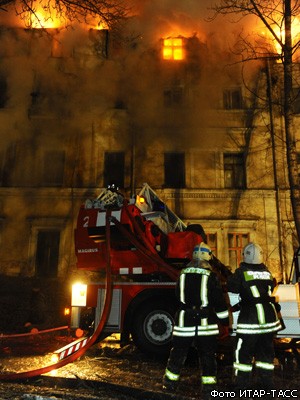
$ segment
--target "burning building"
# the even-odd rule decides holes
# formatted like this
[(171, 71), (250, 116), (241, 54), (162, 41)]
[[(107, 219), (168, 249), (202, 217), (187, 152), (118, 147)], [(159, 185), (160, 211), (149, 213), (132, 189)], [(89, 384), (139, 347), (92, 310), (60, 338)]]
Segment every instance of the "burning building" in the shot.
[[(124, 28), (123, 35), (106, 29), (95, 29), (83, 24), (66, 29), (48, 27), (44, 29), (2, 25), (0, 31), (1, 40), (0, 61), (0, 118), (2, 131), (0, 146), (0, 239), (0, 273), (5, 275), (36, 277), (53, 280), (63, 280), (75, 271), (73, 231), (80, 204), (88, 197), (96, 197), (100, 189), (113, 182), (129, 194), (146, 181), (185, 222), (202, 225), (207, 233), (209, 243), (220, 260), (234, 270), (240, 261), (242, 248), (249, 241), (258, 241), (266, 251), (268, 264), (277, 278), (283, 279), (282, 264), (288, 274), (295, 245), (293, 238), (294, 224), (292, 219), (287, 179), (281, 113), (275, 113), (276, 161), (278, 188), (274, 185), (274, 156), (269, 126), (270, 116), (266, 94), (267, 78), (265, 66), (258, 63), (244, 69), (213, 35), (205, 37), (201, 31), (188, 35), (177, 28), (175, 33), (166, 29), (152, 35), (150, 30), (143, 32), (143, 23), (133, 16)], [(274, 89), (280, 92), (279, 80), (280, 63), (272, 66)]]

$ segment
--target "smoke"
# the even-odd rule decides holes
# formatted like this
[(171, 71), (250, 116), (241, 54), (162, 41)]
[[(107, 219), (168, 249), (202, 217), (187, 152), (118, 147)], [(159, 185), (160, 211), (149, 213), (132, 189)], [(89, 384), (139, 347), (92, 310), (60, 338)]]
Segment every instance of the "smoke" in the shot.
[[(13, 128), (16, 134), (21, 126), (28, 126), (28, 135), (35, 135), (40, 128), (32, 130), (26, 113), (31, 104), (33, 92), (45, 94), (50, 107), (58, 115), (67, 107), (70, 111), (77, 130), (81, 130), (88, 135), (94, 130), (99, 138), (103, 132), (109, 136), (109, 148), (120, 147), (120, 140), (124, 140), (126, 128), (122, 128), (122, 120), (113, 122), (115, 116), (112, 111), (117, 103), (124, 105), (124, 110), (132, 122), (128, 130), (134, 130), (141, 145), (150, 146), (161, 141), (164, 135), (169, 150), (183, 149), (192, 143), (199, 147), (204, 138), (210, 141), (212, 148), (219, 141), (218, 134), (207, 139), (207, 129), (212, 122), (208, 110), (212, 107), (218, 108), (222, 99), (221, 88), (225, 85), (240, 84), (242, 79), (240, 69), (233, 51), (238, 35), (242, 28), (242, 23), (233, 23), (221, 16), (211, 22), (207, 21), (213, 14), (211, 0), (136, 0), (131, 15), (126, 24), (122, 43), (119, 50), (117, 38), (111, 36), (108, 43), (117, 63), (100, 55), (96, 61), (94, 56), (97, 43), (102, 40), (103, 47), (106, 39), (90, 35), (89, 27), (79, 24), (66, 28), (51, 31), (49, 35), (40, 32), (24, 30), (24, 21), (17, 17), (13, 9), (0, 13), (0, 23), (4, 26), (19, 27), (17, 33), (11, 30), (2, 31), (1, 55), (10, 54), (15, 57), (3, 58), (1, 64), (2, 72), (7, 75), (10, 91), (9, 104), (15, 109), (20, 109), (14, 119), (20, 122)], [(194, 54), (190, 69), (183, 66), (162, 65), (161, 56), (161, 38), (181, 36), (189, 39), (189, 46), (193, 46)], [(180, 102), (174, 107), (164, 107), (167, 100), (175, 101), (178, 94), (184, 99), (188, 99), (188, 109), (182, 109)], [(91, 122), (85, 115), (96, 119)], [(57, 131), (58, 139), (63, 129)], [(14, 61), (17, 53), (18, 63)]]

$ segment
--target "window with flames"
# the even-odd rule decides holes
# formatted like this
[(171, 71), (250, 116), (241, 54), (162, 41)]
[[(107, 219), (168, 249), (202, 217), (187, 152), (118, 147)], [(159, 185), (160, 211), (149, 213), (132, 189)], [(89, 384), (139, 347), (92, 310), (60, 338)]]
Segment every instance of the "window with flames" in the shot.
[(166, 60), (183, 60), (184, 58), (184, 43), (183, 38), (177, 37), (175, 38), (169, 38), (163, 39), (162, 54), (163, 59)]

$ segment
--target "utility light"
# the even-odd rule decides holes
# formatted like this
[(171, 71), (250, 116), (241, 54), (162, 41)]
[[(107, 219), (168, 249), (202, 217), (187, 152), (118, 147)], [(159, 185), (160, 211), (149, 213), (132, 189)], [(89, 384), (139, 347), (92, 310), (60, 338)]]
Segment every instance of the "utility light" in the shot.
[(72, 296), (71, 303), (72, 307), (84, 307), (86, 306), (87, 290), (87, 284), (77, 283), (73, 285), (72, 286)]

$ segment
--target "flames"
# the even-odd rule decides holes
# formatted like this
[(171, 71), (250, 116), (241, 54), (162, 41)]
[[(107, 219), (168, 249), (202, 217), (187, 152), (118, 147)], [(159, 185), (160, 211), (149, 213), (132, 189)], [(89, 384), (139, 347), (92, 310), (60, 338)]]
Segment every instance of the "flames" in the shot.
[(35, 28), (33, 29), (44, 28), (48, 29), (51, 28), (58, 28), (62, 27), (63, 23), (62, 18), (59, 17), (56, 10), (52, 7), (51, 2), (45, 0), (43, 1), (35, 2), (34, 7), (26, 12), (23, 17), (26, 27)]
[(164, 60), (183, 60), (184, 58), (184, 47), (183, 38), (181, 37), (176, 37), (174, 38), (170, 37), (163, 40), (162, 55)]
[[(277, 41), (274, 36), (275, 35), (272, 35), (270, 31), (265, 28), (264, 29), (260, 31), (259, 36), (264, 37), (267, 42), (273, 47), (273, 51), (275, 54), (282, 55), (283, 51), (283, 47), (285, 40), (285, 29), (278, 24), (274, 26), (272, 26), (273, 31), (278, 39)], [(300, 39), (300, 18), (296, 17), (294, 17), (292, 23), (292, 33), (291, 31), (293, 44), (294, 46)]]
[[(22, 17), (26, 28), (39, 29), (59, 29), (65, 27), (67, 23), (66, 13), (62, 10), (58, 11), (55, 5), (54, 0), (42, 0), (34, 2), (34, 7), (30, 8), (24, 13), (19, 13)], [(87, 25), (89, 29), (91, 28), (97, 30), (108, 29), (108, 27), (105, 23), (97, 21), (95, 17), (91, 16), (85, 16), (85, 25)]]

